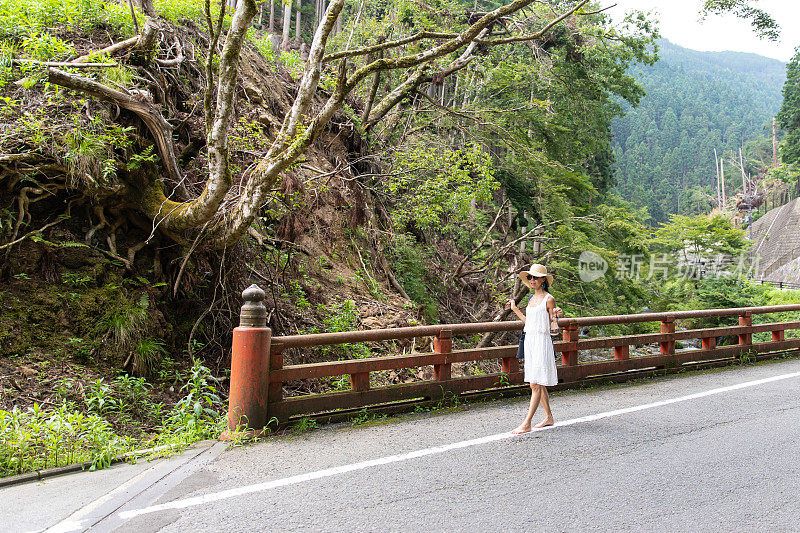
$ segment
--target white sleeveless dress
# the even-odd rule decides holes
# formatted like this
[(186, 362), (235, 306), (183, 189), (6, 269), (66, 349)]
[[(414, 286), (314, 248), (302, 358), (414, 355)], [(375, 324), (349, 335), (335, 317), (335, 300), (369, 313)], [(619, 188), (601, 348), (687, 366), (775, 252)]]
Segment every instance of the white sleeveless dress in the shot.
[(550, 321), (546, 303), (551, 297), (548, 293), (542, 301), (537, 304), (529, 303), (526, 309), (526, 319), (523, 331), (525, 332), (524, 347), (524, 381), (528, 383), (535, 383), (546, 386), (555, 386), (558, 381), (553, 342), (550, 333)]

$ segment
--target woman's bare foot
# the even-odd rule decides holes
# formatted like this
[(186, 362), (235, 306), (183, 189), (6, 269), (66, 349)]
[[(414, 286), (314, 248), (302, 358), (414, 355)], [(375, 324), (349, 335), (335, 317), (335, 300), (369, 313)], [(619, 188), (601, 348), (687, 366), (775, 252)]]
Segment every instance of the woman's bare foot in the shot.
[(531, 426), (529, 425), (524, 425), (524, 424), (519, 426), (515, 429), (510, 432), (513, 434), (520, 434), (524, 433), (532, 431), (531, 430)]
[(554, 421), (552, 417), (547, 417), (540, 423), (535, 426), (536, 428), (540, 428), (554, 425)]

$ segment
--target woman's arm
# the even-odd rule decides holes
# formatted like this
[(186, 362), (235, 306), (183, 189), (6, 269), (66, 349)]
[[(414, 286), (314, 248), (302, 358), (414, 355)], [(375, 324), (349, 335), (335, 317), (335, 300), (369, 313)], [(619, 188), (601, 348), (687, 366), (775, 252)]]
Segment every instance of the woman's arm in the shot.
[(557, 333), (559, 329), (557, 317), (563, 314), (560, 308), (557, 308), (555, 304), (555, 299), (550, 295), (546, 304), (546, 306), (550, 320), (550, 325), (551, 333)]
[(514, 299), (509, 299), (507, 303), (507, 307), (508, 305), (512, 311), (516, 314), (523, 323), (525, 323), (526, 319), (525, 315), (519, 310)]

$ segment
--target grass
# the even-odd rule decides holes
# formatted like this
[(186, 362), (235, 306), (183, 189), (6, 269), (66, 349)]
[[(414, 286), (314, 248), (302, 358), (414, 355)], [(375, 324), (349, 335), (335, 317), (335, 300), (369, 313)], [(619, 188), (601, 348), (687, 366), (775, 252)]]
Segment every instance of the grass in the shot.
[(46, 410), (37, 404), (24, 410), (0, 411), (0, 477), (76, 463), (91, 462), (91, 470), (108, 466), (115, 457), (133, 449), (134, 442), (130, 438), (117, 435), (106, 420), (99, 415), (81, 412), (76, 405), (66, 401), (54, 409)]
[[(60, 405), (47, 409), (37, 404), (25, 409), (0, 410), (0, 477), (71, 464), (89, 462), (91, 470), (107, 467), (115, 459), (137, 448), (158, 448), (151, 456), (170, 455), (197, 441), (218, 438), (226, 425), (224, 405), (217, 392), (216, 383), (209, 369), (197, 363), (184, 376), (185, 383), (180, 390), (182, 397), (171, 411), (164, 412), (163, 404), (150, 402), (148, 398), (149, 384), (142, 378), (121, 376), (109, 382), (99, 379), (91, 383), (81, 394), (75, 396), (72, 382), (59, 385), (62, 398)], [(139, 439), (121, 435), (113, 428), (110, 420), (129, 420), (133, 417), (148, 419), (156, 426), (155, 435), (145, 435)], [(234, 433), (244, 435), (234, 443), (245, 441), (244, 432)]]

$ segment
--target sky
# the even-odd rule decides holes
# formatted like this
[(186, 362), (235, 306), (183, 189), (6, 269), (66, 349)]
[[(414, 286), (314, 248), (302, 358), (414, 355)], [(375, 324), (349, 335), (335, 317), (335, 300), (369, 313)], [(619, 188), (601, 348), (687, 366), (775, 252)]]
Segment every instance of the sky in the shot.
[(702, 51), (723, 51), (728, 50), (754, 53), (787, 62), (794, 55), (794, 48), (800, 44), (800, 34), (796, 30), (796, 26), (800, 20), (800, 0), (758, 0), (753, 5), (768, 12), (781, 26), (781, 36), (779, 41), (774, 42), (758, 38), (752, 29), (750, 23), (730, 15), (710, 15), (704, 22), (700, 22), (698, 13), (704, 2), (703, 0), (602, 0), (599, 4), (603, 7), (617, 5), (606, 12), (616, 21), (621, 20), (626, 12), (633, 10), (652, 11), (657, 14), (661, 36), (682, 47)]

